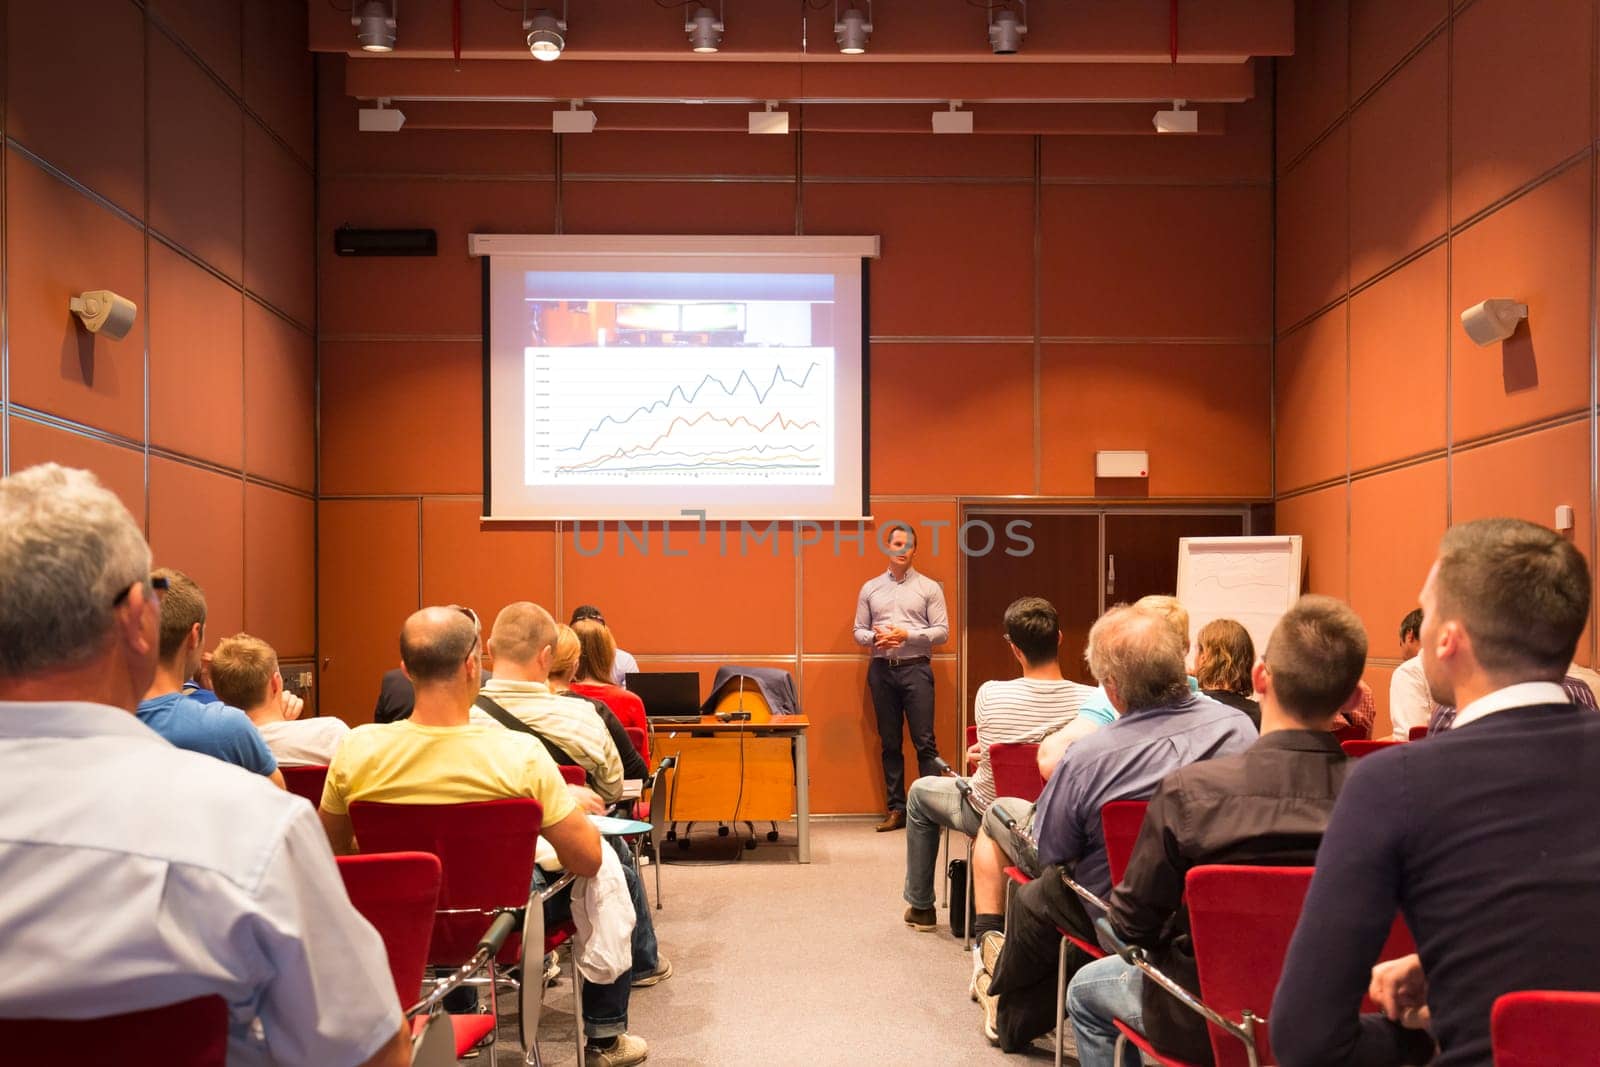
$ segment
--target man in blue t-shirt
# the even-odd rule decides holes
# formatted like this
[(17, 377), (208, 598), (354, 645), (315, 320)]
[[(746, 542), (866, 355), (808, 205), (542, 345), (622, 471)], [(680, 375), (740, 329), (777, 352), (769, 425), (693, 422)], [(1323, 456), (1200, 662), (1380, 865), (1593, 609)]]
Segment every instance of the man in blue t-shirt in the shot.
[(137, 709), (138, 719), (177, 747), (205, 754), (268, 777), (281, 788), (285, 785), (274, 757), (245, 712), (215, 701), (205, 703), (183, 691), (183, 683), (194, 675), (200, 664), (206, 611), (205, 597), (196, 583), (178, 570), (160, 569), (152, 577), (166, 580), (166, 590), (161, 595), (161, 617), (159, 659), (154, 680)]

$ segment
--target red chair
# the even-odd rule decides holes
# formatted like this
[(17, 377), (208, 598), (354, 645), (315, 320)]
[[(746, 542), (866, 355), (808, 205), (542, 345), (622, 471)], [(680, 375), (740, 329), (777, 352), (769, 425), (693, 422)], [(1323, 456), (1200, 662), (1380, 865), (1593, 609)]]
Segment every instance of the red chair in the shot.
[(1353, 758), (1359, 758), (1388, 747), (1406, 743), (1392, 740), (1346, 740), (1341, 742), (1341, 746), (1346, 755)]
[(319, 766), (279, 766), (288, 792), (306, 798), (314, 807), (319, 809), (329, 768), (325, 765)]
[[(969, 724), (965, 730), (965, 745), (963, 753), (972, 748), (977, 742), (978, 731), (975, 724)], [(974, 761), (966, 760), (964, 756), (964, 771), (969, 776), (976, 773), (977, 765)]]
[(1031, 802), (1036, 801), (1046, 783), (1038, 771), (1037, 756), (1039, 747), (1038, 743), (997, 743), (989, 747), (988, 754), (997, 796), (1014, 797)]
[(1113, 886), (1120, 882), (1126, 871), (1148, 808), (1148, 800), (1121, 800), (1108, 803), (1101, 808), (1102, 829), (1111, 882)]
[(569, 785), (586, 786), (587, 782), (587, 774), (581, 766), (558, 764), (558, 768), (564, 781)]
[(1428, 727), (1425, 725), (1411, 727), (1408, 733), (1408, 740), (1413, 741), (1419, 740), (1428, 736)]
[(1346, 725), (1333, 729), (1332, 734), (1342, 742), (1354, 740), (1367, 740), (1369, 736), (1369, 728), (1355, 725)]
[[(488, 1015), (452, 1016), (458, 1057), (494, 1033), (498, 1018), (496, 994), (500, 966), (522, 965), (525, 980), (520, 983), (520, 1021), (524, 1050), (534, 1050), (542, 1004), (542, 955), (570, 942), (576, 931), (570, 921), (546, 930), (541, 902), (530, 894), (535, 847), (542, 823), (542, 805), (531, 797), (458, 804), (387, 804), (357, 801), (349, 805), (356, 838), (366, 852), (427, 852), (439, 858), (443, 874), (427, 959), (433, 965), (457, 967), (474, 957), (483, 933), (499, 911), (508, 908), (526, 909), (522, 932), (507, 939), (500, 953), (490, 960), (487, 983), (491, 1002)], [(575, 1018), (581, 1019), (581, 975), (573, 965)], [(584, 1039), (581, 1025), (575, 1027), (580, 1061)], [(491, 1063), (495, 1062), (494, 1042), (490, 1040)]]
[(643, 728), (630, 726), (624, 728), (628, 740), (648, 765), (649, 757), (649, 747), (647, 731)]
[(39, 1064), (78, 1058), (69, 1049), (117, 1049), (114, 1060), (121, 1067), (226, 1067), (229, 1019), (228, 1006), (221, 996), (211, 995), (125, 1014), (77, 1019), (41, 1018), (0, 1018), (0, 1060), (6, 1063)]
[(1504, 994), (1495, 1000), (1491, 1016), (1491, 1038), (1495, 1067), (1543, 1067), (1547, 1064), (1576, 1064), (1600, 1062), (1600, 992), (1522, 991)]

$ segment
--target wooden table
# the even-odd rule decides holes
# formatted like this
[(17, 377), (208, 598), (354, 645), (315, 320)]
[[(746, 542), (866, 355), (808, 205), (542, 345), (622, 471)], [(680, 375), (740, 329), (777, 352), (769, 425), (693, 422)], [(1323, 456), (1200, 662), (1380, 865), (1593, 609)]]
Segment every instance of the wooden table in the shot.
[[(793, 778), (793, 813), (797, 826), (798, 862), (810, 864), (809, 821), (810, 813), (807, 738), (809, 720), (803, 715), (765, 716), (759, 720), (722, 722), (713, 716), (705, 716), (693, 723), (653, 722), (652, 756), (657, 758), (698, 748), (697, 761), (703, 760), (708, 772), (721, 778), (723, 786), (727, 786), (726, 767), (740, 755), (731, 747), (708, 759), (713, 751), (706, 746), (714, 740), (743, 737), (788, 739), (792, 744)], [(739, 777), (738, 764), (734, 763), (732, 787), (742, 790), (750, 785)], [(734, 806), (729, 805), (703, 821), (728, 821), (727, 814)], [(702, 821), (698, 819), (687, 819), (673, 812), (674, 821)], [(683, 767), (680, 762), (678, 782), (683, 784)], [(768, 815), (758, 815), (757, 820), (768, 820)], [(789, 813), (785, 811), (779, 818), (787, 818)], [(741, 814), (739, 822), (749, 817)], [(767, 782), (768, 787), (778, 783)]]

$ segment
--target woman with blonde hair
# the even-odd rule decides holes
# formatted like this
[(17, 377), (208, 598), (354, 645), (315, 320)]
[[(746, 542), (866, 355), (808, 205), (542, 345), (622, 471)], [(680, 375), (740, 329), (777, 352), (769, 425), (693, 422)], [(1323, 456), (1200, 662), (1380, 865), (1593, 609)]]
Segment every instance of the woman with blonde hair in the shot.
[(547, 680), (551, 693), (589, 702), (605, 723), (621, 758), (624, 779), (643, 779), (649, 776), (648, 765), (643, 755), (635, 748), (622, 723), (604, 700), (572, 691), (571, 684), (577, 670), (581, 652), (580, 641), (570, 626), (558, 623)]
[(1233, 619), (1217, 619), (1205, 625), (1199, 632), (1196, 639), (1195, 672), (1202, 694), (1244, 712), (1258, 729), (1260, 725), (1260, 707), (1251, 697), (1253, 690), (1252, 675), (1256, 654), (1250, 634), (1243, 625)]
[[(615, 660), (616, 646), (608, 626), (593, 618), (580, 620), (571, 627), (579, 642), (579, 656), (575, 674), (570, 688), (573, 693), (598, 699), (608, 706), (625, 727), (634, 727), (649, 732), (642, 699), (610, 681)], [(648, 739), (647, 748), (642, 754), (648, 761)]]

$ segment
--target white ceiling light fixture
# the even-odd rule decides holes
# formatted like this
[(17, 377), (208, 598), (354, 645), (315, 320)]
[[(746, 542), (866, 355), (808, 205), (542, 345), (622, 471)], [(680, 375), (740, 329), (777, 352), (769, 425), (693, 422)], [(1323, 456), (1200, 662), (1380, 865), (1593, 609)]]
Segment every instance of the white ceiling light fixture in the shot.
[(406, 117), (402, 111), (388, 106), (390, 102), (387, 98), (379, 98), (376, 107), (358, 109), (358, 132), (398, 132), (403, 126)]
[(1023, 38), (1029, 33), (1026, 21), (1026, 0), (1013, 0), (1022, 7), (1022, 17), (1008, 7), (997, 11), (992, 7), (988, 8), (988, 37), (993, 53), (997, 55), (1012, 55), (1020, 51)]
[(839, 49), (842, 54), (853, 55), (865, 53), (873, 30), (871, 0), (867, 0), (867, 10), (865, 15), (859, 8), (852, 6), (839, 15), (838, 0), (835, 0), (835, 12), (836, 16), (834, 30)]
[(722, 9), (722, 14), (714, 13), (709, 6), (698, 6), (685, 20), (685, 31), (692, 51), (698, 54), (712, 54), (718, 52), (725, 32), (725, 24), (722, 16), (725, 12), (725, 5)]
[(526, 42), (532, 56), (540, 61), (552, 61), (560, 57), (565, 47), (568, 28), (566, 6), (564, 2), (561, 16), (556, 16), (552, 10), (538, 9), (529, 17), (526, 0), (524, 0), (522, 26), (527, 33)]
[(782, 111), (777, 111), (778, 101), (768, 100), (765, 111), (753, 111), (748, 113), (748, 132), (753, 135), (786, 135), (789, 131), (789, 113)]
[(947, 111), (936, 111), (932, 113), (932, 131), (936, 134), (973, 134), (973, 112), (960, 110), (961, 100), (951, 100)]
[(598, 123), (595, 111), (582, 109), (583, 100), (572, 100), (568, 111), (552, 111), (552, 132), (559, 134), (571, 133), (584, 134), (592, 133)]
[(356, 36), (362, 50), (370, 52), (392, 52), (395, 46), (397, 37), (397, 0), (357, 0), (352, 10), (351, 24), (358, 30)]
[(1174, 100), (1173, 109), (1157, 111), (1153, 118), (1153, 125), (1158, 133), (1180, 133), (1193, 134), (1198, 132), (1198, 112), (1193, 110), (1185, 110), (1186, 100)]

